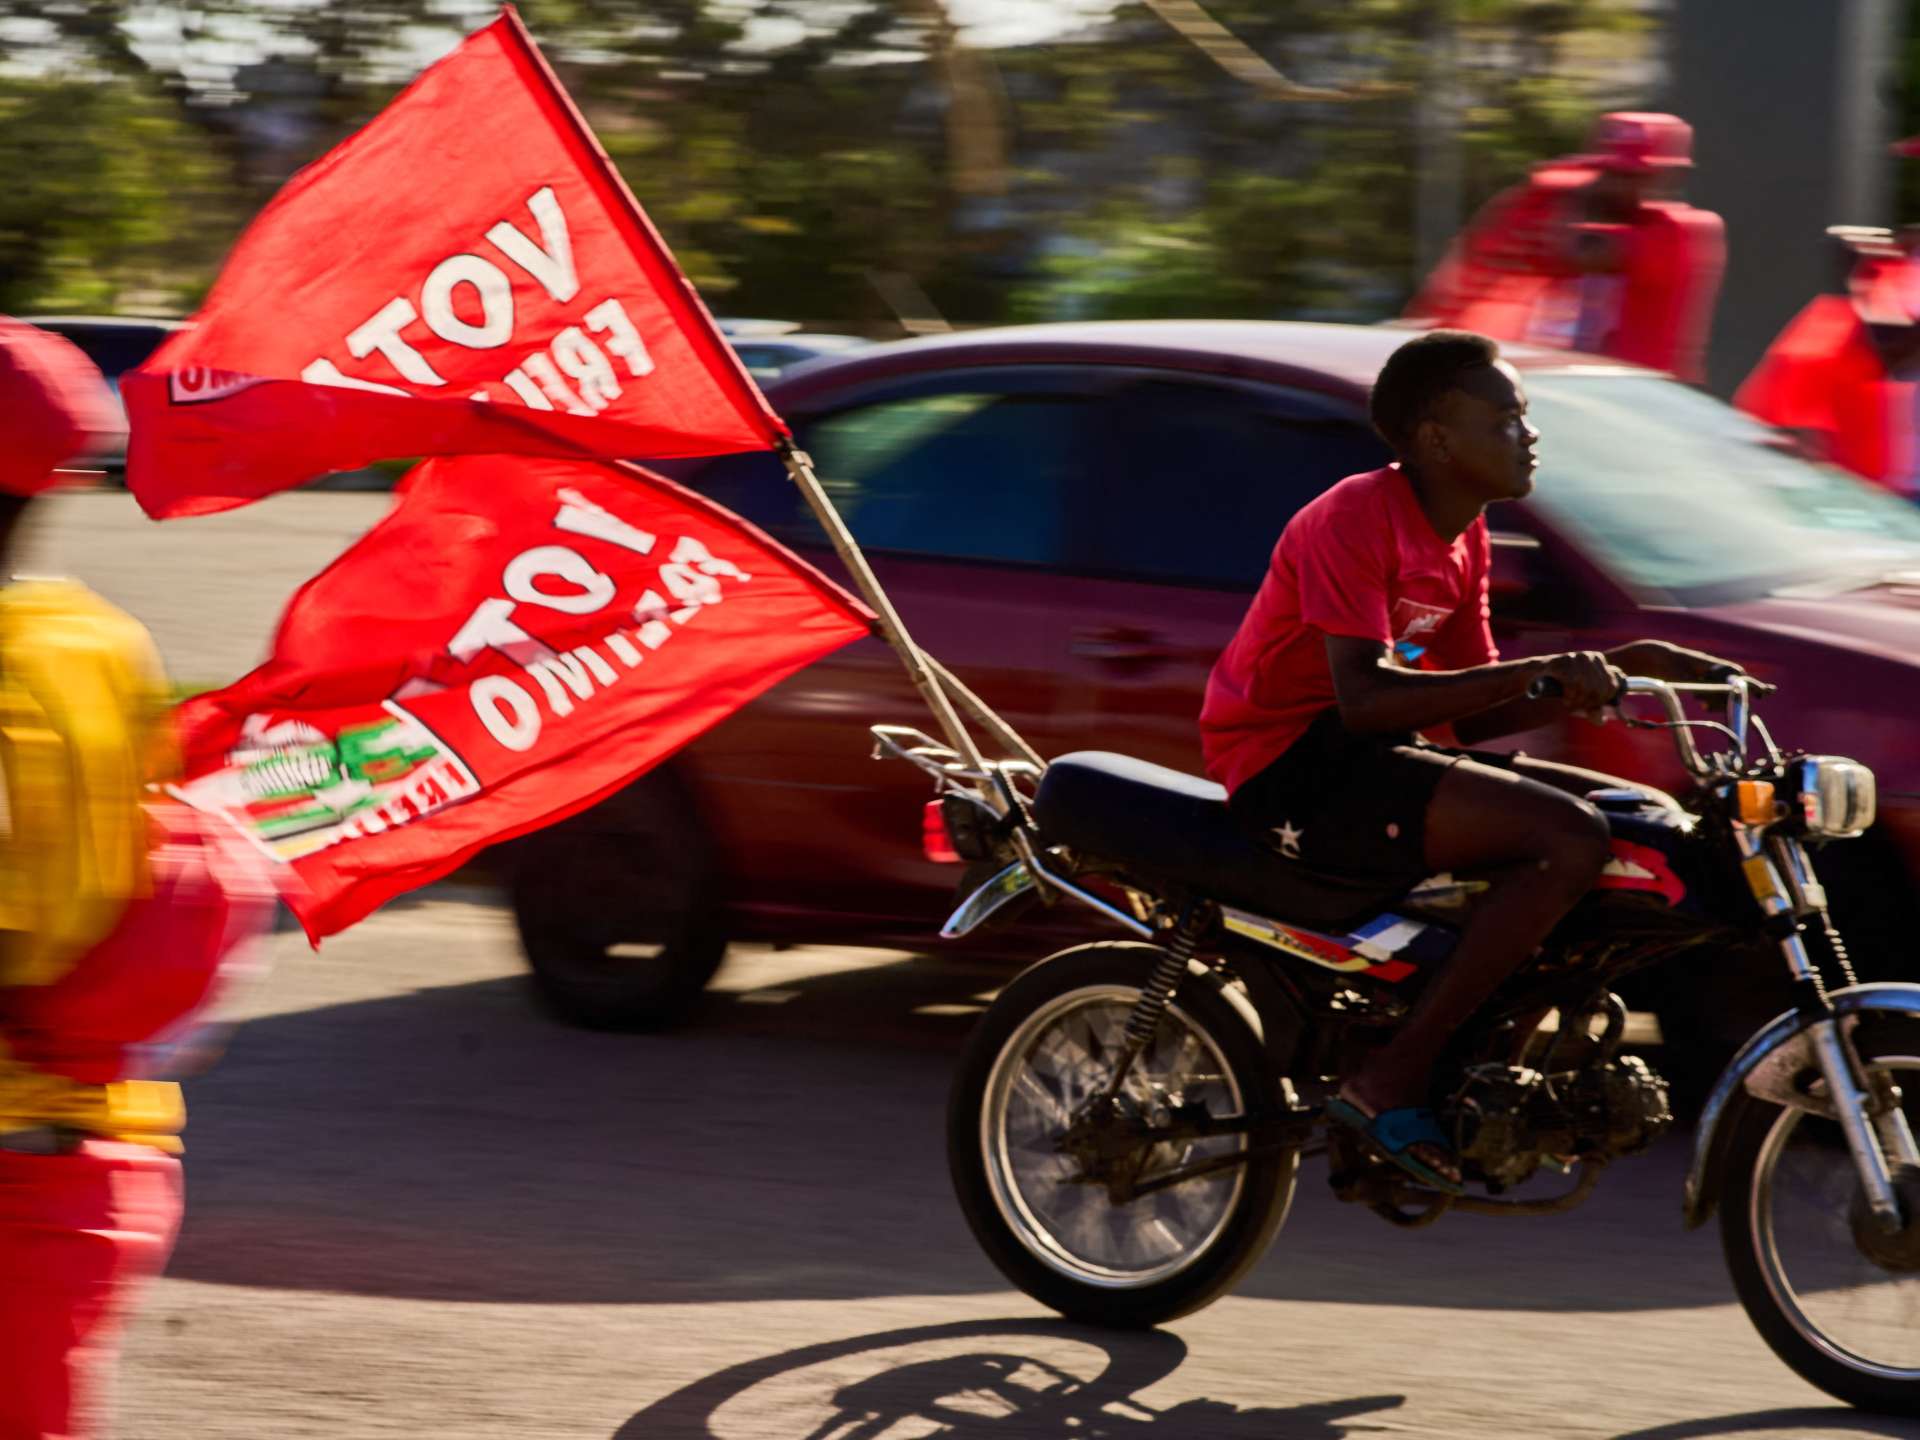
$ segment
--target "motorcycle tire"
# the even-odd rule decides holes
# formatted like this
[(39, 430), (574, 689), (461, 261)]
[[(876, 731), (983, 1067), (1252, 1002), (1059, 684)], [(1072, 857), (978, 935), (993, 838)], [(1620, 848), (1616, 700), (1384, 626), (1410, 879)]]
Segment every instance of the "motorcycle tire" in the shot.
[[(1920, 1296), (1920, 1167), (1896, 1166), (1895, 1187), (1909, 1218), (1903, 1235), (1882, 1239), (1868, 1234), (1860, 1187), (1837, 1122), (1745, 1095), (1723, 1122), (1731, 1125), (1720, 1216), (1723, 1251), (1741, 1304), (1767, 1344), (1797, 1374), (1826, 1393), (1865, 1411), (1920, 1417), (1920, 1344), (1905, 1344), (1898, 1365), (1856, 1351), (1837, 1322), (1849, 1318), (1834, 1297), (1854, 1293), (1836, 1282), (1845, 1273), (1878, 1308), (1911, 1306)], [(1854, 1046), (1867, 1069), (1885, 1068), (1902, 1084), (1909, 1125), (1920, 1124), (1920, 1016), (1868, 1016), (1853, 1033)], [(1797, 1194), (1815, 1193), (1811, 1174), (1825, 1182), (1827, 1231), (1808, 1243), (1832, 1252), (1820, 1265), (1800, 1267), (1792, 1210)], [(1801, 1295), (1790, 1268), (1815, 1281)], [(1794, 1183), (1776, 1187), (1773, 1178), (1784, 1170)], [(1844, 1272), (1835, 1258), (1851, 1262)], [(1856, 1318), (1846, 1330), (1861, 1330)]]
[[(1244, 1162), (1126, 1202), (1141, 1224), (1113, 1224), (1114, 1206), (1104, 1186), (1068, 1178), (1078, 1162), (1049, 1149), (1077, 1106), (1106, 1088), (1118, 1034), (1151, 969), (1166, 952), (1145, 943), (1101, 943), (1072, 948), (1033, 965), (1004, 988), (970, 1036), (952, 1088), (948, 1116), (949, 1164), (957, 1198), (976, 1239), (1002, 1273), (1029, 1296), (1072, 1320), (1119, 1328), (1149, 1327), (1201, 1308), (1230, 1290), (1265, 1252), (1290, 1208), (1299, 1156), (1295, 1150), (1254, 1151)], [(1257, 1122), (1287, 1113), (1292, 1094), (1265, 1052), (1252, 1008), (1213, 973), (1195, 963), (1180, 984), (1153, 1040), (1133, 1066), (1122, 1094), (1132, 1106), (1177, 1093), (1159, 1082), (1175, 1080), (1180, 1101), (1206, 1104), (1210, 1114), (1244, 1113)], [(1165, 1169), (1249, 1148), (1243, 1135), (1156, 1146)], [(1172, 1253), (1129, 1257), (1115, 1249), (1169, 1244)]]

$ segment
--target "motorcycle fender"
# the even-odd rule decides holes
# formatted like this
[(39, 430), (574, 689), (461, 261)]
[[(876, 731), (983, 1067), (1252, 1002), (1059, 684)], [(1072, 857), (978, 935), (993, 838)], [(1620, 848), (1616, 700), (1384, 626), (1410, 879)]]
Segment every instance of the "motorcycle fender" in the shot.
[(1277, 1074), (1286, 1075), (1292, 1073), (1300, 1043), (1307, 1025), (1306, 1013), (1292, 993), (1263, 965), (1249, 965), (1239, 969), (1238, 978), (1245, 991), (1244, 999), (1238, 989), (1229, 986), (1226, 993), (1233, 1001), (1253, 1014), (1255, 1033), (1259, 1035)]
[(1281, 1104), (1290, 1111), (1299, 1108), (1297, 1093), (1289, 1075), (1303, 1022), (1291, 998), (1277, 987), (1268, 992), (1257, 982), (1248, 985), (1248, 976), (1242, 975), (1240, 984), (1230, 983), (1209, 966), (1198, 960), (1189, 962), (1187, 984), (1203, 984), (1233, 1008), (1270, 1057)]
[(1035, 892), (1038, 884), (1023, 861), (1016, 861), (997, 873), (968, 896), (954, 912), (940, 931), (942, 939), (957, 939), (978, 928), (1009, 905)]
[[(1693, 1156), (1683, 1195), (1685, 1227), (1696, 1228), (1710, 1219), (1719, 1201), (1724, 1177), (1723, 1159), (1734, 1128), (1732, 1118), (1742, 1100), (1750, 1096), (1749, 1084), (1766, 1060), (1790, 1046), (1821, 1016), (1788, 1012), (1771, 1021), (1747, 1041), (1719, 1077), (1703, 1109), (1696, 1129)], [(1829, 999), (1835, 1018), (1876, 1013), (1910, 1014), (1920, 1019), (1920, 984), (1872, 983), (1831, 991)]]

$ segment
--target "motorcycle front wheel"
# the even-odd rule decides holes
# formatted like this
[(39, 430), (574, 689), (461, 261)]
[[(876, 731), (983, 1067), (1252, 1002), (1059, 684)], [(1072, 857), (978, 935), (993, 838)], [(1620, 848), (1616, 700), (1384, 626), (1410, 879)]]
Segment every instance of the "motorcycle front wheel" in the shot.
[[(1881, 1231), (1866, 1206), (1855, 1166), (1838, 1121), (1813, 1111), (1750, 1101), (1740, 1112), (1729, 1149), (1721, 1222), (1723, 1246), (1740, 1301), (1766, 1342), (1784, 1362), (1816, 1387), (1863, 1410), (1920, 1416), (1920, 1166), (1902, 1165), (1889, 1142), (1900, 1125), (1895, 1115), (1877, 1122), (1905, 1218), (1900, 1232)], [(1853, 1033), (1854, 1046), (1868, 1074), (1893, 1090), (1908, 1134), (1920, 1133), (1920, 1018), (1868, 1015)], [(1816, 1101), (1825, 1087), (1815, 1079), (1809, 1089)]]
[[(1287, 1212), (1295, 1183), (1297, 1151), (1273, 1149), (1240, 1132), (1145, 1143), (1108, 1160), (1145, 1184), (1176, 1171), (1226, 1164), (1116, 1203), (1082, 1149), (1059, 1145), (1071, 1126), (1095, 1113), (1125, 1049), (1124, 1026), (1161, 950), (1145, 944), (1109, 943), (1077, 947), (1035, 964), (1007, 986), (982, 1018), (963, 1053), (949, 1105), (949, 1160), (957, 1197), (977, 1240), (1002, 1273), (1028, 1295), (1071, 1319), (1111, 1326), (1145, 1328), (1200, 1308), (1227, 1292), (1263, 1254)], [(1109, 1134), (1124, 1135), (1128, 1127), (1167, 1128), (1204, 1110), (1214, 1121), (1244, 1116), (1254, 1125), (1284, 1114), (1289, 1099), (1248, 1017), (1217, 978), (1194, 966), (1118, 1092)]]

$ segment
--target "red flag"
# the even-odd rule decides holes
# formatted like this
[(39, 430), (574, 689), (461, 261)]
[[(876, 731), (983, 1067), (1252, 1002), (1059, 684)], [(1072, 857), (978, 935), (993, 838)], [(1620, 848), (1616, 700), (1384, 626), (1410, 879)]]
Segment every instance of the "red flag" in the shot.
[(233, 508), (321, 473), (399, 456), (480, 453), (659, 458), (772, 448), (786, 435), (511, 9), (421, 76), (366, 127), (292, 179), (243, 234), (192, 326), (176, 334), (122, 384), (131, 419), (128, 482), (148, 514), (165, 517)]
[(1910, 493), (1916, 460), (1912, 421), (1916, 387), (1889, 374), (1853, 298), (1835, 295), (1817, 296), (1786, 325), (1733, 396), (1735, 406), (1770, 424), (1805, 433), (1823, 448), (1823, 457), (1900, 493)]
[(396, 510), (297, 594), (283, 617), (269, 661), (227, 689), (187, 701), (179, 712), (187, 776), (176, 792), (196, 807), (226, 816), (297, 878), (288, 899), (313, 940), (353, 923), (389, 898), (450, 872), (483, 847), (553, 822), (598, 802), (803, 665), (870, 631), (871, 613), (796, 557), (731, 513), (643, 470), (576, 462), (478, 457), (430, 461), (410, 474)]

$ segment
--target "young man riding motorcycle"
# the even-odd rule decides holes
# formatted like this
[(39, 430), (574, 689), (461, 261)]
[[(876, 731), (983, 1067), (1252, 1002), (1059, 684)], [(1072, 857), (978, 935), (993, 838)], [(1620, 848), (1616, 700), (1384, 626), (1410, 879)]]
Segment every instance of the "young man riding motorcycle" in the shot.
[[(1370, 418), (1398, 461), (1343, 480), (1298, 512), (1284, 529), (1250, 610), (1211, 673), (1200, 721), (1208, 774), (1227, 787), (1234, 816), (1291, 860), (1411, 885), (1436, 872), (1469, 873), (1490, 883), (1452, 956), (1424, 992), (1403, 1027), (1348, 1078), (1327, 1114), (1423, 1183), (1458, 1193), (1460, 1172), (1428, 1103), (1429, 1074), (1454, 1031), (1523, 963), (1594, 882), (1609, 857), (1609, 827), (1584, 793), (1623, 783), (1608, 776), (1526, 758), (1456, 748), (1599, 710), (1618, 693), (1625, 672), (1689, 683), (1739, 667), (1653, 639), (1610, 650), (1501, 661), (1489, 630), (1487, 506), (1531, 493), (1537, 440), (1520, 377), (1488, 337), (1440, 329), (1406, 342), (1386, 362), (1371, 391)], [(1557, 697), (1528, 699), (1529, 687), (1544, 676), (1558, 683)]]

